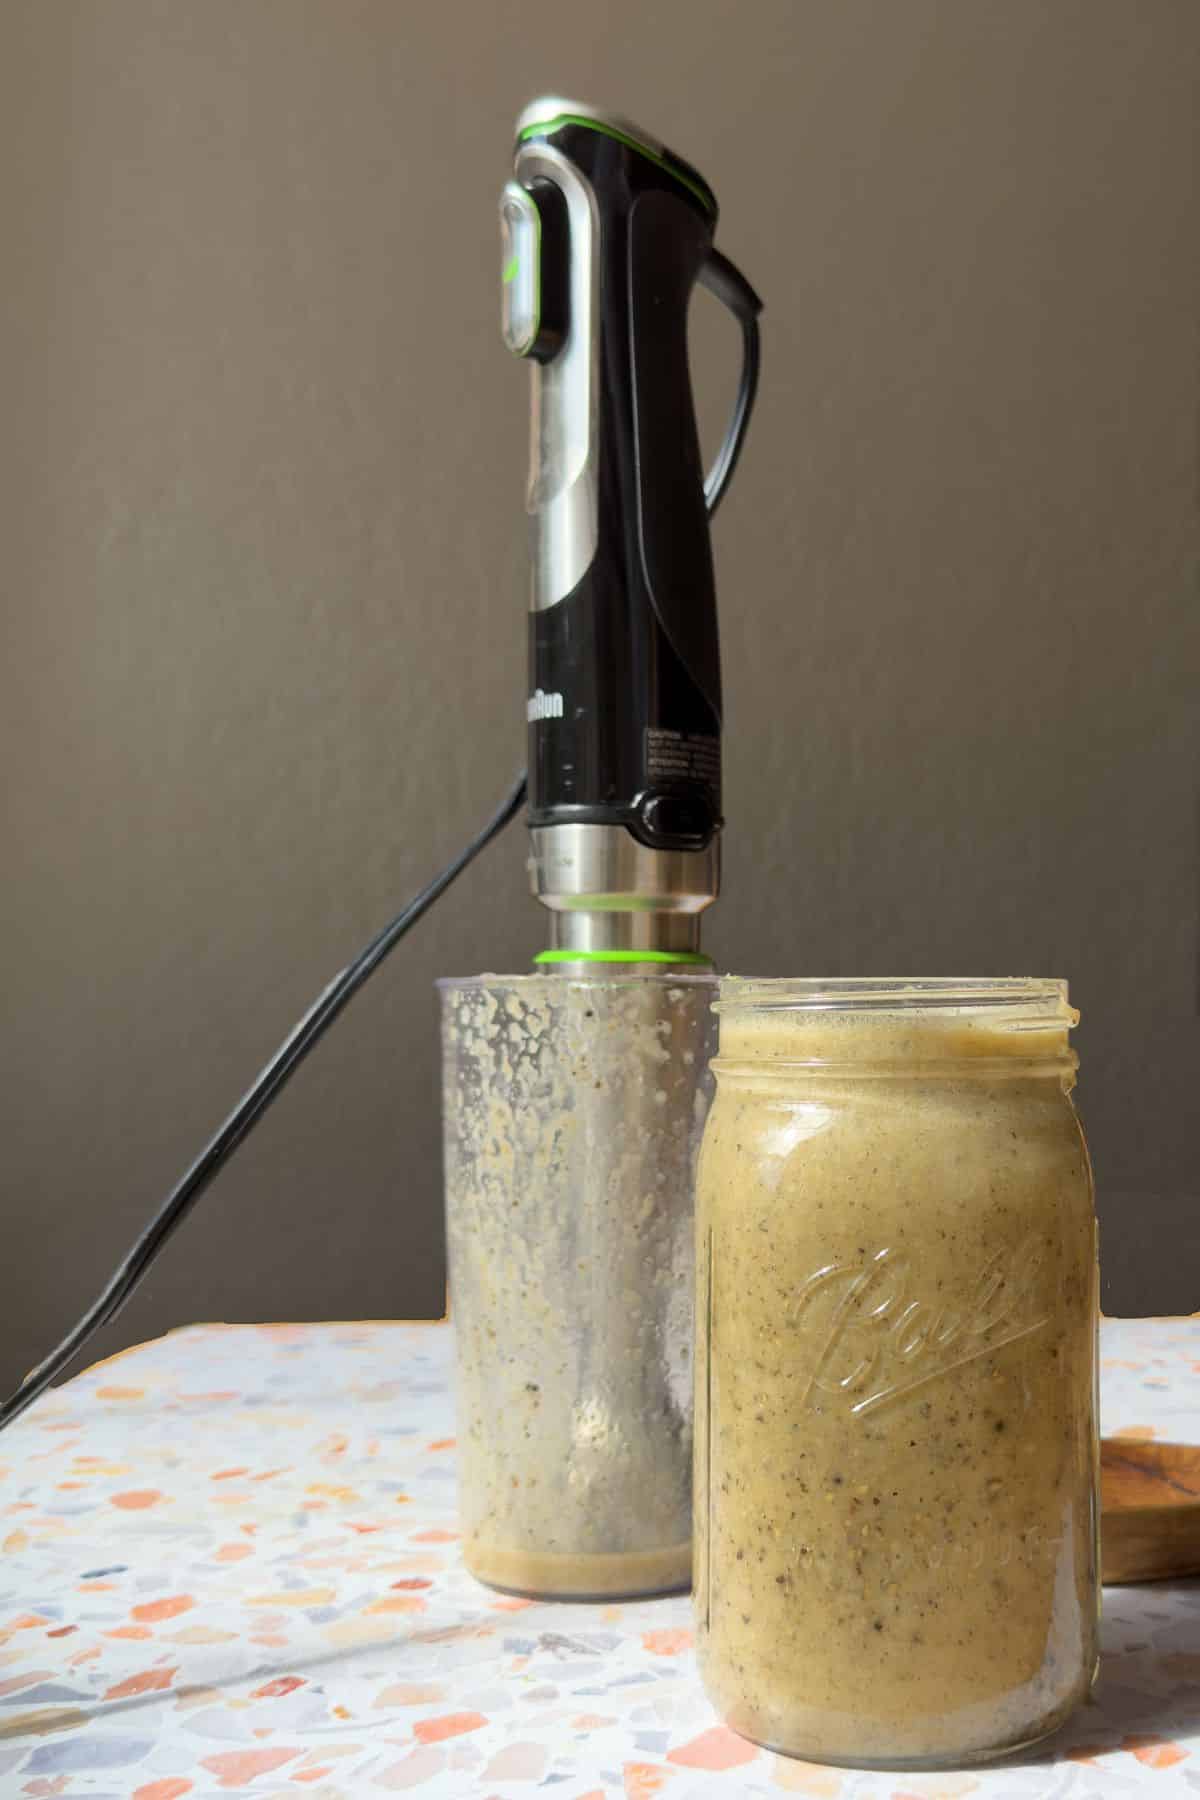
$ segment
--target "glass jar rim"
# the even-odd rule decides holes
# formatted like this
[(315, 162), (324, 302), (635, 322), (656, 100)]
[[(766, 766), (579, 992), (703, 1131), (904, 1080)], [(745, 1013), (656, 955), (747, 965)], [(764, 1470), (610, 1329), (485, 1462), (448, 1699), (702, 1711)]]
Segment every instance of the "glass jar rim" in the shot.
[(462, 991), (533, 991), (551, 985), (554, 990), (607, 988), (617, 984), (630, 985), (641, 983), (667, 989), (716, 988), (719, 980), (714, 970), (669, 970), (614, 964), (604, 966), (604, 972), (591, 975), (568, 975), (553, 967), (510, 975), (486, 973), (473, 976), (452, 976), (437, 978), (433, 984), (440, 993)]
[(1017, 1028), (1022, 1017), (1029, 1028), (1070, 1027), (1078, 1023), (1079, 1013), (1069, 1004), (1067, 980), (1058, 978), (1016, 977), (908, 977), (762, 978), (724, 976), (714, 1009), (720, 1013), (738, 1010), (911, 1015), (915, 1012), (1000, 1014), (1007, 1028)]

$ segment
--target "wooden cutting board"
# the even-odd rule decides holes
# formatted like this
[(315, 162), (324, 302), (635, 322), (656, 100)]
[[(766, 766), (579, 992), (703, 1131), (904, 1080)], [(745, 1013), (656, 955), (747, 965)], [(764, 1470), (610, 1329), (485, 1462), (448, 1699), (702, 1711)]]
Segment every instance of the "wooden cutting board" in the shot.
[(1116, 1438), (1101, 1441), (1101, 1552), (1103, 1580), (1110, 1585), (1200, 1575), (1200, 1446)]

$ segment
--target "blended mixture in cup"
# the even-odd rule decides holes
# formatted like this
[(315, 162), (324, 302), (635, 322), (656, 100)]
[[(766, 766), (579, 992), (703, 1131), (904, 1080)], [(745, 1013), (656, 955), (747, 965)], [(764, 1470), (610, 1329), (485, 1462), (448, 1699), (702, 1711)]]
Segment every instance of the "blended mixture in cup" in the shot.
[(1074, 1018), (1062, 982), (724, 982), (716, 1095), (702, 1150), (697, 1192), (698, 1286), (695, 1554), (699, 1661), (707, 1690), (734, 1730), (788, 1754), (863, 1766), (946, 1766), (995, 1756), (1051, 1732), (1087, 1694), (1097, 1666), (1098, 1592), (1095, 1360), (1097, 1279), (1091, 1168), (1070, 1095), (1075, 1064), (1066, 1036)]
[(521, 1594), (560, 1598), (616, 1598), (684, 1589), (691, 1579), (692, 1391), (695, 1156), (709, 1098), (715, 980), (705, 975), (566, 976), (555, 974), (442, 983), (446, 1197), (451, 1296), (456, 1339), (460, 1517), (466, 1566), (484, 1582)]

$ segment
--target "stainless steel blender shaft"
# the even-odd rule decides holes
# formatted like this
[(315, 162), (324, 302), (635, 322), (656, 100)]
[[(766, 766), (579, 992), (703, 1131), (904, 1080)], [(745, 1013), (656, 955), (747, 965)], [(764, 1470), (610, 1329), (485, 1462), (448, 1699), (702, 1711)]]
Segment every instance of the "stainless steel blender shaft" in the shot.
[(625, 827), (584, 824), (561, 824), (531, 830), (530, 876), (533, 893), (551, 914), (551, 948), (556, 951), (576, 950), (583, 962), (608, 952), (655, 952), (649, 960), (660, 961), (677, 952), (683, 961), (694, 960), (699, 951), (701, 914), (718, 895), (720, 859), (718, 836), (701, 851), (657, 850), (641, 845)]

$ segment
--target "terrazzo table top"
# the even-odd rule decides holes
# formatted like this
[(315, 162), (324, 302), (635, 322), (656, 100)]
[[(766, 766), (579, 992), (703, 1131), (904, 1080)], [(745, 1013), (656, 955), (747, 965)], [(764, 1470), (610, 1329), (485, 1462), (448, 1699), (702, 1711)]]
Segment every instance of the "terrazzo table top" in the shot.
[[(617, 1606), (535, 1603), (497, 1596), (465, 1573), (457, 1551), (450, 1326), (323, 1325), (187, 1328), (89, 1371), (47, 1397), (0, 1439), (0, 1797), (166, 1800), (231, 1794), (336, 1800), (412, 1791), (421, 1800), (519, 1800), (545, 1791), (565, 1800), (707, 1800), (716, 1796), (912, 1797), (1050, 1797), (1200, 1794), (1200, 1582), (1107, 1590), (1103, 1673), (1094, 1699), (1049, 1749), (986, 1771), (925, 1775), (845, 1772), (781, 1758), (748, 1745), (719, 1725), (695, 1677), (687, 1596)], [(1200, 1441), (1200, 1320), (1106, 1321), (1101, 1332), (1104, 1432)]]

